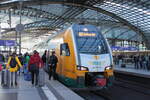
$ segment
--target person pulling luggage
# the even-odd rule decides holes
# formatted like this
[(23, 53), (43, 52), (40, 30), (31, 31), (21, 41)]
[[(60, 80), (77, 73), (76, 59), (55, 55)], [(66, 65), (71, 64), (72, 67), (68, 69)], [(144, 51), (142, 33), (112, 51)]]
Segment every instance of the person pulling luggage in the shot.
[(28, 68), (31, 73), (32, 77), (32, 85), (34, 85), (34, 77), (36, 74), (35, 82), (35, 86), (39, 85), (38, 84), (39, 68), (41, 66), (43, 66), (43, 64), (42, 60), (39, 55), (39, 53), (35, 50), (34, 49), (33, 54), (30, 58), (30, 59), (29, 63)]
[(55, 51), (52, 51), (52, 54), (49, 59), (49, 70), (50, 68), (49, 76), (49, 80), (51, 80), (51, 77), (52, 75), (55, 81), (57, 78), (56, 70), (58, 59), (56, 55), (55, 56)]
[(13, 75), (15, 78), (15, 85), (17, 85), (18, 84), (17, 79), (17, 72), (20, 66), (21, 67), (22, 67), (21, 62), (20, 62), (18, 57), (15, 52), (13, 53), (12, 54), (9, 58), (8, 61), (6, 68), (7, 70), (8, 68), (11, 73), (11, 80), (10, 78), (11, 82), (11, 86), (13, 86)]

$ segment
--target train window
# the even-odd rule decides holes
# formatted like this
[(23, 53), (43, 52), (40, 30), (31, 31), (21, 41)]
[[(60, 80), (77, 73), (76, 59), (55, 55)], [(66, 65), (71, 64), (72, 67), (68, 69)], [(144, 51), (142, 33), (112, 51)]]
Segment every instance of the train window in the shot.
[(94, 54), (92, 53), (97, 54), (103, 54), (108, 53), (108, 48), (106, 43), (105, 42), (104, 38), (100, 37), (102, 36), (97, 35), (97, 37), (77, 37), (77, 43), (78, 51), (81, 53), (85, 53)]
[(70, 56), (70, 52), (69, 48), (68, 43), (64, 43), (60, 45), (60, 55), (65, 56)]

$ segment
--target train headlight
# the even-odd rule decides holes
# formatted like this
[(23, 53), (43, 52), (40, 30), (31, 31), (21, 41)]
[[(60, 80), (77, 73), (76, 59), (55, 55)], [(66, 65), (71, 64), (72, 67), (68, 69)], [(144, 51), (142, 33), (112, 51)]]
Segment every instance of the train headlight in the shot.
[(109, 70), (113, 68), (109, 66), (108, 66), (104, 68), (106, 69), (104, 70)]
[(109, 78), (109, 77), (114, 75), (113, 72), (113, 67), (111, 66), (107, 66), (105, 67), (104, 76), (108, 78)]
[(88, 68), (83, 66), (77, 66), (77, 70), (86, 71), (88, 71)]

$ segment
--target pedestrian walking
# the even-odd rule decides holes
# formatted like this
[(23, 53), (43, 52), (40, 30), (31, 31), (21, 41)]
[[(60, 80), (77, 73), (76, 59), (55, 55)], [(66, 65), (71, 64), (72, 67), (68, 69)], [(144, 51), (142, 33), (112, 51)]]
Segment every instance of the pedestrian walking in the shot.
[[(42, 59), (40, 58), (39, 53), (36, 50), (33, 51), (33, 55), (30, 57), (29, 65), (28, 68), (31, 73), (31, 76), (32, 76), (32, 85), (34, 85), (34, 83), (35, 83), (35, 86), (37, 86), (38, 85), (39, 68), (40, 66), (43, 66), (43, 62), (42, 62)], [(34, 77), (35, 77), (35, 82), (34, 82)], [(36, 76), (36, 77), (35, 76)]]

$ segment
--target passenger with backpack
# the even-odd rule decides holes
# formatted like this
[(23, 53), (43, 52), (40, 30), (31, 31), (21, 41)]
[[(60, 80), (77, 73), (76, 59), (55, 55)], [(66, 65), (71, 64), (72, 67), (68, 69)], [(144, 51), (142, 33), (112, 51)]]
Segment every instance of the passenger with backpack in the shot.
[[(43, 64), (42, 60), (39, 55), (39, 53), (35, 50), (34, 49), (33, 54), (30, 58), (30, 59), (29, 63), (28, 68), (31, 73), (32, 79), (32, 85), (34, 85), (34, 82), (36, 87), (38, 84), (39, 68), (39, 67), (43, 66)], [(35, 79), (35, 83), (34, 80), (34, 76), (36, 76)]]
[(21, 62), (20, 62), (18, 57), (15, 52), (9, 57), (8, 62), (6, 68), (7, 70), (8, 68), (11, 73), (11, 77), (10, 82), (11, 80), (11, 86), (13, 86), (13, 75), (15, 78), (15, 85), (19, 84), (17, 82), (17, 72), (20, 66), (21, 67), (22, 67)]

